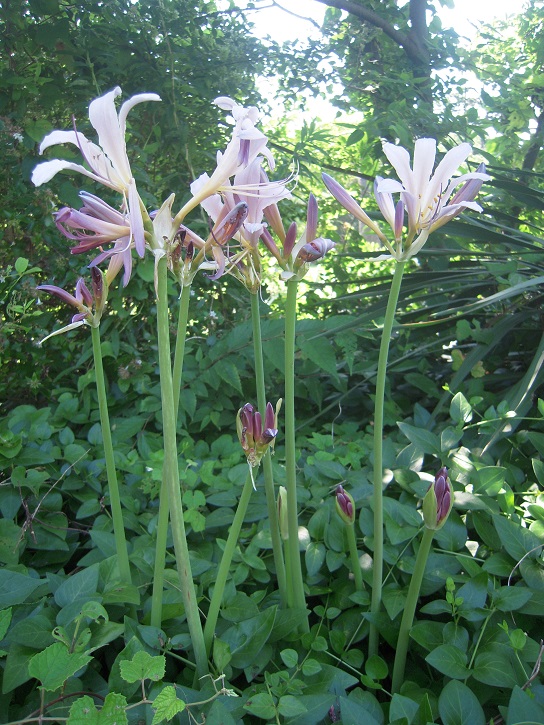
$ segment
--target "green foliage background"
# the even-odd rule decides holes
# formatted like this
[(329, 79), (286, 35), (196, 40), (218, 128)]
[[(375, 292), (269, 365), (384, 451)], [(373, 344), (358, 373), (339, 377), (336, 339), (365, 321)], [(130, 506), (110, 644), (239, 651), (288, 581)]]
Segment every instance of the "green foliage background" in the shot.
[[(409, 23), (411, 5), (389, 0), (355, 2), (425, 44), (427, 69), (384, 31), (330, 2), (320, 40), (286, 47), (254, 38), (237, 3), (220, 10), (214, 2), (66, 2), (31, 0), (2, 3), (0, 22), (0, 228), (1, 260), (0, 413), (0, 626), (6, 638), (0, 723), (22, 718), (41, 705), (35, 679), (55, 690), (115, 693), (129, 701), (136, 689), (119, 670), (140, 651), (167, 658), (166, 676), (190, 702), (203, 699), (180, 662), (190, 643), (179, 608), (172, 560), (163, 632), (125, 616), (125, 605), (144, 605), (149, 593), (162, 458), (152, 261), (140, 262), (128, 288), (112, 292), (110, 314), (101, 326), (113, 433), (136, 582), (134, 589), (119, 591), (112, 576), (114, 548), (108, 509), (90, 339), (82, 330), (38, 347), (37, 341), (68, 320), (67, 309), (38, 298), (34, 286), (47, 282), (71, 288), (89, 260), (71, 256), (50, 215), (59, 205), (77, 205), (78, 179), (61, 175), (46, 188), (34, 189), (29, 180), (41, 138), (53, 128), (87, 128), (88, 100), (119, 84), (126, 95), (153, 90), (164, 102), (139, 106), (129, 125), (131, 162), (150, 208), (174, 191), (179, 205), (188, 197), (188, 183), (212, 165), (229, 132), (212, 100), (220, 94), (268, 108), (256, 76), (277, 73), (285, 109), (297, 111), (304, 91), (327, 93), (343, 114), (338, 125), (307, 121), (295, 132), (287, 121), (269, 124), (280, 176), (299, 169), (299, 186), (283, 211), (286, 220), (303, 220), (308, 190), (319, 196), (321, 232), (339, 243), (302, 291), (296, 365), (301, 521), (309, 538), (303, 556), (314, 622), (300, 653), (287, 634), (294, 626), (281, 611), (274, 616), (274, 575), (262, 490), (251, 501), (222, 616), (215, 665), (238, 689), (241, 698), (215, 700), (206, 722), (241, 722), (246, 717), (299, 724), (325, 722), (331, 707), (347, 722), (482, 723), (499, 714), (544, 722), (544, 693), (537, 677), (528, 696), (526, 685), (539, 654), (542, 591), (544, 408), (539, 400), (543, 374), (543, 58), (542, 1), (532, 0), (509, 24), (487, 25), (471, 49), (461, 45), (454, 31), (441, 26), (438, 1), (429, 3), (432, 18), (426, 27)], [(415, 555), (416, 503), (427, 487), (416, 472), (449, 465), (459, 502), (439, 537), (413, 635), (416, 666), (433, 669), (429, 682), (414, 677), (404, 694), (387, 701), (387, 660), (364, 661), (366, 592), (354, 594), (347, 566), (345, 533), (336, 518), (330, 492), (341, 482), (355, 497), (360, 545), (372, 551), (371, 493), (373, 389), (391, 267), (373, 260), (380, 249), (323, 190), (319, 171), (326, 169), (349, 187), (376, 219), (370, 180), (384, 169), (380, 138), (411, 145), (415, 136), (437, 135), (444, 149), (468, 139), (494, 179), (482, 190), (483, 215), (465, 215), (437, 232), (407, 272), (393, 341), (386, 412), (387, 565), (399, 565), (400, 579), (388, 582), (384, 598), (388, 620), (379, 624), (388, 647), (392, 648)], [(204, 275), (195, 282), (179, 419), (179, 462), (184, 475), (184, 506), (199, 594), (205, 606), (247, 468), (234, 436), (234, 418), (239, 405), (255, 398), (248, 298), (234, 279), (212, 284)], [(269, 398), (282, 397), (282, 291), (273, 268), (263, 291), (263, 337)], [(44, 683), (47, 667), (36, 656), (64, 638), (81, 658), (96, 652), (93, 668), (69, 658), (58, 676)], [(282, 442), (274, 459), (276, 482), (284, 481)], [(205, 231), (207, 222), (195, 212), (194, 227)], [(477, 556), (469, 558), (466, 541), (476, 542)], [(343, 88), (335, 99), (333, 79)]]

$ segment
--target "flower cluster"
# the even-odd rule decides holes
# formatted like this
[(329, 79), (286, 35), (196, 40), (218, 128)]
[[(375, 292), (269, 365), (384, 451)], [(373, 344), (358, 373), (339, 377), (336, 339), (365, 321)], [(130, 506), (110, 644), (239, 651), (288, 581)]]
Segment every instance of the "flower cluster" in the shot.
[[(449, 150), (433, 172), (436, 153), (436, 140), (428, 138), (416, 140), (412, 167), (408, 150), (390, 143), (383, 143), (384, 153), (396, 171), (400, 180), (375, 177), (374, 192), (378, 206), (393, 235), (392, 242), (345, 189), (335, 179), (323, 173), (324, 183), (339, 203), (376, 234), (390, 254), (380, 258), (392, 257), (399, 262), (407, 260), (417, 254), (425, 244), (430, 234), (466, 209), (481, 212), (481, 208), (474, 200), (484, 181), (490, 178), (485, 172), (485, 167), (482, 163), (476, 171), (456, 177), (452, 176), (472, 152), (470, 144), (463, 143)], [(393, 193), (399, 193), (399, 199), (395, 205)]]
[(251, 468), (258, 466), (263, 456), (271, 445), (273, 445), (278, 432), (278, 415), (281, 404), (281, 399), (277, 403), (275, 411), (270, 401), (267, 403), (264, 417), (249, 403), (245, 404), (238, 412), (236, 421), (239, 440)]

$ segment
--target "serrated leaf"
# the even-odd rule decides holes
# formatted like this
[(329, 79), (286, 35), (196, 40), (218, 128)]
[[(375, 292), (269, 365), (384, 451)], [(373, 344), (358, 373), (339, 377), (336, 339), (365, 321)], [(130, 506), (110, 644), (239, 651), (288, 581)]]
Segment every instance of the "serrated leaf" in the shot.
[(228, 360), (220, 360), (213, 368), (222, 380), (226, 382), (230, 385), (242, 395), (242, 387), (239, 373), (234, 363)]
[(155, 681), (161, 680), (165, 674), (166, 661), (163, 655), (152, 656), (143, 650), (136, 652), (131, 661), (125, 660), (120, 663), (120, 673), (122, 678), (129, 683), (134, 683), (142, 680), (149, 679)]
[(69, 715), (66, 725), (127, 725), (128, 719), (126, 712), (127, 702), (126, 698), (122, 695), (115, 693), (109, 693), (106, 697), (103, 706), (98, 711), (91, 697), (85, 696), (75, 701), (70, 708)]
[(334, 350), (330, 341), (323, 337), (320, 337), (309, 340), (298, 338), (297, 341), (302, 352), (314, 363), (321, 369), (335, 376), (337, 375), (337, 368)]
[(165, 720), (168, 721), (175, 717), (175, 715), (185, 710), (186, 704), (184, 701), (178, 698), (174, 686), (169, 685), (164, 688), (157, 696), (153, 702), (152, 707), (155, 711), (151, 725), (158, 725)]
[(82, 653), (70, 653), (64, 644), (58, 642), (51, 645), (41, 652), (33, 656), (29, 662), (28, 671), (30, 676), (40, 681), (44, 689), (48, 691), (54, 691), (60, 688), (68, 678), (72, 676), (92, 660), (92, 657)]

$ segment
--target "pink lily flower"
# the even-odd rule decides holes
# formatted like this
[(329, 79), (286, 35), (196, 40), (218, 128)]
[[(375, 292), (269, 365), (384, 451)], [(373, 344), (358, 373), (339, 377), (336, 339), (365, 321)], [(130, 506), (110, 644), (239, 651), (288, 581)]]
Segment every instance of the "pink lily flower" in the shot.
[(38, 186), (51, 180), (59, 171), (66, 170), (76, 171), (122, 194), (129, 213), (131, 237), (134, 241), (139, 256), (143, 257), (145, 249), (144, 227), (141, 201), (136, 188), (136, 184), (131, 171), (126, 148), (125, 136), (127, 115), (131, 108), (144, 101), (161, 101), (160, 97), (153, 93), (135, 95), (123, 104), (118, 115), (115, 106), (115, 98), (121, 94), (121, 89), (117, 87), (111, 91), (92, 101), (89, 107), (89, 119), (98, 136), (99, 145), (93, 143), (77, 130), (67, 131), (56, 130), (46, 136), (40, 146), (40, 155), (48, 147), (63, 143), (71, 143), (78, 147), (88, 167), (65, 160), (55, 159), (44, 162), (35, 167), (32, 176), (33, 183)]
[[(352, 213), (375, 233), (395, 260), (404, 261), (417, 254), (426, 242), (430, 234), (466, 209), (482, 212), (482, 208), (473, 200), (483, 184), (489, 177), (485, 172), (485, 167), (482, 163), (476, 171), (456, 177), (452, 176), (472, 152), (470, 144), (463, 143), (448, 151), (433, 172), (436, 153), (436, 143), (434, 139), (425, 138), (416, 140), (412, 167), (408, 150), (390, 143), (383, 144), (384, 153), (396, 171), (400, 180), (376, 178), (374, 188), (376, 200), (383, 216), (393, 231), (394, 241), (390, 242), (380, 228), (341, 185), (327, 174), (322, 174), (325, 185), (342, 206)], [(404, 219), (405, 210), (407, 214), (407, 232), (403, 239)], [(400, 193), (400, 199), (395, 205), (393, 193)]]

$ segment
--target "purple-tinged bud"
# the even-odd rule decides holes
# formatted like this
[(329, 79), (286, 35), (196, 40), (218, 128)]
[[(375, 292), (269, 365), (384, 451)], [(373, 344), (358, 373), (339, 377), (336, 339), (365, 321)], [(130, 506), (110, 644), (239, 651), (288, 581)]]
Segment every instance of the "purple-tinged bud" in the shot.
[(337, 512), (346, 525), (353, 525), (355, 520), (355, 509), (353, 497), (345, 491), (342, 485), (338, 485), (335, 490), (336, 508)]
[[(484, 178), (478, 179), (470, 179), (463, 184), (450, 200), (448, 203), (449, 207), (461, 202), (474, 200), (485, 180)], [(478, 167), (475, 173), (484, 174), (486, 173), (486, 168), (484, 163), (481, 163)]]
[(310, 194), (307, 207), (306, 239), (311, 242), (316, 238), (318, 218), (318, 208), (317, 201), (314, 195)]
[(297, 257), (297, 262), (307, 263), (316, 261), (323, 258), (329, 251), (335, 247), (336, 243), (331, 240), (322, 238), (318, 238), (304, 245), (301, 249)]
[(427, 528), (433, 530), (438, 530), (445, 524), (451, 510), (453, 503), (453, 493), (448, 476), (446, 467), (442, 467), (437, 473), (433, 482), (423, 500), (423, 511), (424, 523)]
[(289, 258), (294, 247), (296, 241), (297, 227), (296, 222), (292, 222), (287, 231), (283, 247), (283, 255), (285, 259)]

